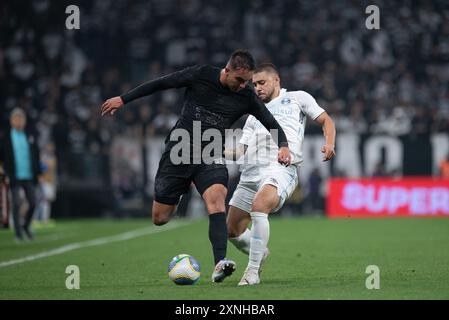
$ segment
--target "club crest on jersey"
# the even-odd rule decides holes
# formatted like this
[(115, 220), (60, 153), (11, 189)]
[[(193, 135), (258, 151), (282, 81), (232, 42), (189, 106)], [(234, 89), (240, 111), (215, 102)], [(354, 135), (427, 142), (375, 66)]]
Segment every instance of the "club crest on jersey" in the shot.
[(284, 98), (281, 100), (281, 104), (283, 105), (290, 104), (291, 101), (290, 98)]

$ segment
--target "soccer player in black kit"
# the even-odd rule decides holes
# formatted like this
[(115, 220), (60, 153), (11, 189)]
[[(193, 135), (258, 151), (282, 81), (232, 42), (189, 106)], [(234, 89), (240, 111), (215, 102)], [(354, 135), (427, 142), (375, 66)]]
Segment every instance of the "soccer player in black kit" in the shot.
[[(290, 165), (291, 158), (286, 135), (275, 119), (248, 84), (251, 79), (255, 64), (253, 57), (247, 50), (236, 50), (231, 56), (226, 66), (222, 69), (208, 65), (194, 66), (147, 82), (124, 94), (107, 100), (102, 106), (101, 111), (102, 115), (109, 114), (113, 115), (122, 106), (136, 99), (170, 88), (186, 88), (183, 101), (181, 116), (172, 130), (180, 128), (186, 130), (191, 135), (195, 121), (199, 121), (201, 125), (201, 134), (206, 130), (212, 128), (219, 130), (224, 140), (224, 132), (241, 116), (249, 113), (255, 116), (268, 130), (272, 129), (276, 130), (279, 149), (278, 160), (281, 164)], [(155, 225), (162, 225), (168, 222), (182, 195), (188, 191), (192, 181), (204, 200), (209, 216), (209, 237), (212, 247), (216, 266), (212, 275), (212, 282), (221, 282), (228, 276), (232, 274), (236, 267), (235, 262), (226, 259), (227, 241), (227, 232), (225, 212), (225, 201), (227, 193), (228, 173), (224, 163), (215, 163), (207, 164), (201, 159), (200, 163), (174, 164), (170, 158), (170, 151), (179, 141), (170, 141), (170, 133), (165, 140), (165, 150), (161, 158), (155, 180), (155, 191), (152, 209), (152, 220)], [(191, 148), (200, 145), (202, 150), (205, 144), (201, 141), (196, 142), (191, 139)]]

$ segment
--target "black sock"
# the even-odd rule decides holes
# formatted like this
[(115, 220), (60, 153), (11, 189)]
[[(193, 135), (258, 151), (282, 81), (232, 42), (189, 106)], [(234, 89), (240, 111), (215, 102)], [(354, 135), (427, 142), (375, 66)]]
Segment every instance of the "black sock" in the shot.
[(225, 258), (226, 254), (227, 246), (227, 232), (226, 217), (224, 212), (217, 212), (219, 213), (209, 214), (209, 238), (212, 245), (215, 263), (216, 264), (221, 260)]

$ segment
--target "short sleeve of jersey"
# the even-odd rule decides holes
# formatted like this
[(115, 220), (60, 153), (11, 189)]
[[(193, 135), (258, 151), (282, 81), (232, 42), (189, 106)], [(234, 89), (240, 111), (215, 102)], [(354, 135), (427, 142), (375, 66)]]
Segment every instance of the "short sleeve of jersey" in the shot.
[(254, 123), (255, 119), (254, 116), (250, 115), (249, 115), (243, 127), (243, 133), (241, 138), (239, 142), (242, 144), (247, 145), (249, 144), (249, 141), (254, 132)]
[(312, 95), (304, 91), (295, 91), (297, 92), (292, 92), (301, 104), (301, 107), (305, 114), (314, 120), (325, 111), (324, 109), (320, 107)]

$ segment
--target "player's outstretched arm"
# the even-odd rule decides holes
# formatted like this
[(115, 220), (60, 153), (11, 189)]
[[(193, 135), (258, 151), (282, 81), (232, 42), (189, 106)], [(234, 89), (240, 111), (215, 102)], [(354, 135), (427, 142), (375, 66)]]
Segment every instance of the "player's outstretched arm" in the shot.
[(336, 154), (335, 149), (335, 143), (336, 131), (334, 123), (331, 117), (326, 113), (328, 112), (324, 112), (314, 120), (321, 125), (325, 138), (326, 142), (324, 146), (322, 147), (321, 151), (324, 155), (323, 156), (323, 161), (328, 161), (335, 157)]
[(125, 104), (142, 97), (150, 95), (158, 91), (174, 88), (178, 88), (188, 86), (190, 82), (196, 78), (200, 72), (201, 66), (193, 66), (152, 80), (144, 83), (126, 93), (116, 97), (109, 99), (102, 105), (101, 112), (102, 115), (110, 113), (112, 115), (121, 107)]
[(109, 113), (112, 115), (121, 107), (125, 104), (120, 96), (116, 96), (105, 101), (102, 106), (101, 109), (101, 114), (102, 116)]

